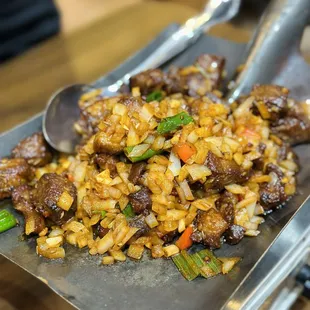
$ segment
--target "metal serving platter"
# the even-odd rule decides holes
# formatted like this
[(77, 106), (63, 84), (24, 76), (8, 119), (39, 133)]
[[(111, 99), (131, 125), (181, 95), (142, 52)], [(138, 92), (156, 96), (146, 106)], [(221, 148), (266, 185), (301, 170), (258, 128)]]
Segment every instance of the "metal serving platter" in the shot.
[[(277, 237), (282, 229), (293, 216), (297, 209), (310, 193), (310, 175), (308, 165), (310, 158), (310, 146), (306, 145), (296, 149), (299, 156), (302, 169), (299, 175), (299, 186), (298, 194), (283, 208), (266, 217), (266, 222), (260, 226), (261, 234), (255, 238), (245, 237), (240, 244), (233, 246), (224, 245), (216, 254), (222, 256), (242, 256), (242, 260), (231, 273), (208, 280), (198, 278), (192, 282), (186, 282), (170, 260), (161, 259), (151, 260), (146, 253), (141, 262), (135, 262), (130, 260), (110, 266), (102, 266), (100, 256), (91, 257), (85, 250), (78, 249), (65, 244), (66, 254), (66, 259), (50, 261), (35, 254), (35, 240), (19, 241), (19, 237), (22, 233), (22, 227), (17, 227), (4, 233), (0, 234), (0, 253), (36, 277), (45, 279), (48, 286), (74, 306), (81, 309), (177, 309), (218, 309), (225, 307), (232, 309), (239, 309), (242, 303), (242, 298), (247, 298), (242, 295), (227, 305), (226, 303), (234, 293), (264, 253)], [(241, 61), (241, 57), (245, 49), (245, 45), (239, 44), (208, 36), (202, 36), (197, 43), (182, 54), (171, 61), (172, 64), (181, 66), (191, 64), (201, 53), (212, 53), (224, 56), (227, 60), (227, 79), (231, 78), (234, 70)], [(42, 116), (38, 115), (33, 118), (0, 136), (0, 157), (9, 156), (11, 149), (23, 138), (41, 129)], [(100, 85), (109, 84), (122, 76), (138, 63), (164, 38), (176, 28), (176, 24), (168, 28), (153, 42), (117, 69), (100, 80)], [(8, 199), (0, 204), (0, 208), (13, 209)], [(310, 212), (304, 212), (303, 221), (310, 223)], [(21, 215), (16, 214), (22, 223)], [(288, 241), (288, 248), (292, 246)]]

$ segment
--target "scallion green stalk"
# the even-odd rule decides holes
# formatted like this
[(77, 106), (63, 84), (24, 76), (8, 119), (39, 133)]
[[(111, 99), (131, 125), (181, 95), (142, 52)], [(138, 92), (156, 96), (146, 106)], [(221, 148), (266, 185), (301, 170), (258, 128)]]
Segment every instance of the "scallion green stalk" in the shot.
[(122, 212), (125, 216), (127, 218), (131, 218), (135, 216), (135, 214), (132, 206), (131, 203), (128, 203), (124, 210)]
[(16, 220), (14, 216), (6, 210), (2, 210), (1, 212), (0, 210), (0, 233), (8, 230), (16, 226)]
[(209, 249), (205, 249), (198, 252), (198, 253), (201, 258), (204, 259), (207, 257), (209, 258), (208, 262), (207, 262), (211, 269), (217, 274), (221, 273), (222, 269), (222, 264), (215, 256), (212, 252), (213, 251), (207, 250)]
[(182, 112), (180, 113), (170, 117), (164, 118), (159, 124), (157, 128), (157, 131), (159, 134), (163, 134), (175, 131), (177, 129), (181, 126), (184, 125), (186, 125), (194, 121), (192, 117), (185, 112)]
[(198, 273), (193, 270), (186, 259), (184, 257), (182, 254), (178, 254), (174, 256), (173, 255), (172, 259), (174, 263), (180, 272), (186, 280), (191, 281), (195, 279), (199, 274), (199, 271)]

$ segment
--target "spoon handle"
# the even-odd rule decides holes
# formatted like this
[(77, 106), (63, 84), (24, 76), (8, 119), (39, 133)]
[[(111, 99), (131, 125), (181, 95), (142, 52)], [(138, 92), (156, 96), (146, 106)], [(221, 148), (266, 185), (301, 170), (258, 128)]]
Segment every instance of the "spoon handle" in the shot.
[(197, 40), (201, 34), (212, 26), (219, 23), (224, 22), (234, 17), (238, 13), (240, 5), (240, 0), (210, 0), (202, 13), (188, 20), (173, 34), (167, 39), (148, 57), (135, 68), (124, 76), (124, 77), (109, 87), (109, 90), (116, 91), (124, 84), (128, 83), (130, 77), (140, 72), (153, 68), (159, 67), (183, 51)]
[(252, 40), (249, 44), (245, 57), (244, 69), (237, 77), (233, 87), (229, 92), (227, 97), (229, 102), (232, 102), (241, 95), (250, 91), (251, 87), (256, 83), (264, 84), (269, 83), (279, 74), (289, 58), (293, 53), (299, 53), (300, 44), (303, 33), (306, 26), (310, 20), (310, 0), (273, 0), (266, 10), (260, 22)]

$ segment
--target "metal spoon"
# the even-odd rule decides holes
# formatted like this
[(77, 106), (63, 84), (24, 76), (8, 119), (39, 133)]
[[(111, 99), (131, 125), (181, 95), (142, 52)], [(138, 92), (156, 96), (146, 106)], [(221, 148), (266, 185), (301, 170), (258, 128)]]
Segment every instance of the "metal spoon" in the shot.
[[(174, 33), (166, 40), (147, 58), (135, 68), (113, 84), (107, 87), (102, 88), (102, 96), (113, 96), (118, 92), (121, 86), (128, 83), (130, 77), (142, 71), (153, 68), (157, 68), (183, 51), (192, 44), (208, 29), (215, 24), (222, 23), (231, 19), (238, 13), (241, 0), (210, 0), (205, 7), (204, 11), (198, 15), (188, 20)], [(43, 117), (43, 133), (47, 141), (52, 147), (61, 152), (69, 153), (73, 153), (81, 137), (74, 131), (73, 126), (79, 116), (80, 110), (77, 103), (81, 95), (95, 86), (90, 85), (79, 84), (73, 84), (57, 91), (50, 99)], [(96, 87), (99, 87), (97, 82)]]

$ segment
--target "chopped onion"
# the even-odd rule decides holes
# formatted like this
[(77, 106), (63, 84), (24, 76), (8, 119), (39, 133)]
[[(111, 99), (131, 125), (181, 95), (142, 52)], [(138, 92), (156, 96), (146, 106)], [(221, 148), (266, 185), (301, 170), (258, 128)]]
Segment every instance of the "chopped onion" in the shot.
[(280, 161), (280, 166), (291, 171), (298, 171), (298, 167), (296, 163), (290, 160), (285, 160), (281, 162)]
[(126, 261), (126, 257), (124, 253), (121, 250), (115, 251), (114, 250), (112, 251), (113, 250), (109, 251), (110, 254), (115, 260), (120, 261)]
[(241, 103), (237, 109), (235, 110), (233, 114), (236, 119), (241, 118), (245, 115), (250, 112), (250, 109), (252, 106), (255, 98), (252, 96), (250, 97), (248, 97), (245, 101)]
[(127, 146), (130, 146), (137, 145), (140, 141), (139, 135), (137, 134), (133, 126), (134, 125), (130, 126), (130, 128), (128, 132), (127, 139)]
[(180, 220), (185, 217), (188, 213), (188, 211), (182, 210), (172, 209), (168, 209), (165, 216), (165, 220), (170, 221)]
[(144, 104), (141, 110), (139, 115), (141, 118), (147, 122), (153, 117), (153, 112), (152, 114), (149, 108), (149, 104)]
[(128, 113), (128, 109), (127, 108), (124, 104), (116, 103), (113, 108), (113, 114), (119, 115), (122, 116), (127, 114)]
[(256, 201), (250, 204), (246, 207), (247, 209), (248, 215), (250, 219), (254, 216), (255, 209), (256, 205)]
[(212, 174), (211, 170), (207, 167), (203, 165), (195, 164), (191, 164), (193, 165), (186, 165), (186, 168), (193, 180), (193, 181), (202, 180), (203, 180), (208, 176)]
[(254, 215), (260, 215), (265, 213), (263, 212), (265, 212), (263, 207), (259, 204), (256, 204), (255, 208)]
[(165, 247), (164, 246), (163, 250), (166, 257), (169, 257), (178, 253), (179, 253), (179, 248), (175, 245), (170, 245)]
[(169, 159), (170, 163), (168, 167), (174, 176), (178, 176), (180, 172), (181, 168), (181, 164), (180, 160), (175, 154), (172, 150), (169, 157)]
[(248, 222), (244, 222), (243, 225), (243, 227), (247, 230), (257, 230), (258, 226), (258, 224), (247, 221)]
[(127, 252), (127, 256), (128, 256), (135, 259), (140, 260), (143, 254), (144, 250), (144, 246), (142, 245), (131, 244), (128, 249)]
[(159, 225), (159, 224), (155, 216), (151, 211), (149, 215), (145, 217), (145, 221), (150, 228), (153, 228)]
[(142, 155), (150, 148), (150, 144), (139, 144), (141, 145), (136, 145), (128, 155), (128, 157), (137, 157)]
[(112, 181), (112, 178), (110, 177), (110, 173), (109, 169), (107, 169), (103, 171), (96, 176), (96, 180), (97, 182), (105, 185), (109, 185)]
[(74, 171), (73, 176), (74, 180), (77, 182), (83, 182), (85, 178), (86, 174), (86, 168), (88, 164), (85, 160), (84, 162), (82, 162), (78, 165), (77, 166)]
[(179, 220), (178, 228), (178, 232), (181, 233), (186, 229), (185, 219), (183, 218)]
[(245, 194), (246, 188), (237, 184), (233, 184), (225, 186), (225, 189), (234, 194)]
[(264, 218), (260, 217), (261, 216), (256, 216), (254, 215), (250, 220), (250, 222), (258, 224), (258, 225), (264, 222), (265, 221)]
[(161, 136), (157, 136), (154, 141), (152, 145), (152, 149), (156, 151), (159, 150), (160, 150), (164, 147), (165, 137)]
[(195, 131), (193, 131), (188, 135), (187, 140), (187, 141), (193, 144), (199, 139), (199, 137)]
[(63, 241), (63, 237), (61, 236), (57, 236), (55, 237), (50, 237), (46, 239), (46, 243), (47, 243), (49, 247), (57, 247), (61, 245)]
[(257, 236), (260, 232), (261, 231), (255, 230), (247, 230), (245, 233), (246, 236), (250, 236), (253, 237)]
[(110, 230), (103, 238), (99, 240), (97, 246), (98, 252), (99, 254), (103, 254), (107, 252), (114, 244), (112, 232)]
[(88, 231), (85, 226), (81, 223), (76, 221), (71, 221), (66, 228), (66, 230), (69, 230), (75, 232), (86, 231), (84, 230)]
[(187, 180), (183, 180), (182, 182), (179, 182), (180, 187), (183, 191), (186, 199), (189, 200), (194, 200), (194, 197), (189, 186), (187, 182)]
[(228, 258), (224, 257), (218, 257), (219, 260), (223, 263), (222, 266), (222, 273), (225, 274), (226, 274), (232, 270), (235, 265), (239, 262), (241, 258), (239, 257), (232, 257)]
[(71, 208), (72, 202), (73, 204), (74, 199), (67, 191), (64, 191), (60, 196), (57, 202), (57, 206), (66, 211), (67, 211)]
[(102, 258), (102, 264), (107, 265), (114, 264), (114, 260), (115, 261), (113, 256), (106, 256)]
[(151, 144), (154, 142), (155, 138), (154, 136), (150, 135), (144, 140), (144, 143)]

